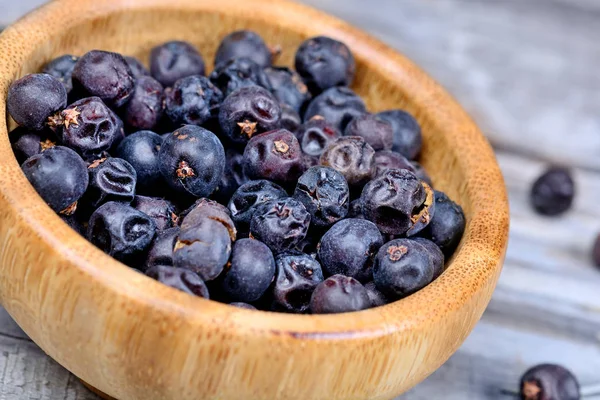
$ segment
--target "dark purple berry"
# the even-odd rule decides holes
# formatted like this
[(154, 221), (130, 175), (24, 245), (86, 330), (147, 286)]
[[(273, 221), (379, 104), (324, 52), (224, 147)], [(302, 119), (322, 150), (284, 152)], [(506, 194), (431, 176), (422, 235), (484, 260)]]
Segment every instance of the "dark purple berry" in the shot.
[(393, 130), (393, 143), (392, 150), (398, 152), (411, 160), (415, 160), (418, 156), (421, 150), (422, 144), (422, 138), (420, 125), (413, 116), (405, 111), (398, 109), (380, 112), (376, 116), (390, 123)]
[(74, 88), (81, 91), (89, 96), (95, 96), (100, 98), (108, 105), (112, 107), (120, 107), (127, 103), (133, 94), (134, 90), (135, 79), (128, 64), (121, 54), (97, 50), (93, 50), (82, 56), (77, 62), (73, 70), (72, 76)]
[(158, 232), (149, 248), (144, 268), (147, 269), (158, 266), (167, 266), (172, 267), (174, 264), (173, 257), (175, 244), (176, 244), (180, 230), (180, 227), (174, 227)]
[(465, 216), (461, 207), (450, 199), (442, 192), (438, 191), (434, 191), (435, 203), (435, 212), (428, 226), (422, 231), (420, 235), (432, 241), (441, 249), (444, 254), (446, 259), (449, 259), (454, 252), (461, 240), (466, 224)]
[(185, 77), (193, 75), (205, 75), (205, 66), (204, 61), (200, 53), (189, 43), (182, 41), (170, 41), (153, 48), (150, 55), (150, 67), (151, 75), (165, 87), (170, 87), (178, 80)]
[(354, 278), (341, 275), (334, 275), (321, 282), (315, 289), (311, 297), (310, 306), (312, 314), (327, 314), (340, 313), (364, 310), (371, 307), (371, 302), (367, 292), (363, 285)]
[(130, 56), (124, 56), (125, 59), (132, 73), (132, 76), (136, 79), (146, 76), (150, 76), (150, 71), (143, 65), (141, 61), (134, 57)]
[(241, 30), (232, 32), (223, 38), (216, 52), (214, 63), (216, 65), (231, 60), (242, 58), (249, 58), (262, 67), (266, 67), (271, 65), (273, 60), (273, 54), (271, 50), (265, 43), (263, 39), (255, 32), (247, 30)]
[(347, 216), (349, 218), (353, 218), (364, 219), (364, 217), (362, 214), (362, 204), (360, 198), (354, 200), (350, 202), (349, 209)]
[(251, 179), (259, 179), (263, 178), (282, 183), (296, 181), (304, 171), (303, 156), (297, 139), (293, 133), (283, 129), (267, 132), (253, 137), (248, 143), (244, 151), (244, 173)]
[(407, 170), (390, 169), (381, 176), (367, 183), (362, 192), (361, 197), (363, 214), (365, 218), (375, 223), (382, 233), (396, 235), (415, 234), (427, 226), (434, 215), (435, 206), (433, 190), (428, 185), (421, 181), (411, 172)]
[(355, 72), (355, 61), (353, 56), (348, 47), (343, 43), (328, 37), (320, 36), (309, 39), (302, 43), (296, 53), (295, 60), (295, 67), (298, 72), (303, 78), (313, 93), (318, 93), (335, 86), (347, 86), (351, 84), (353, 80)]
[(256, 307), (253, 306), (249, 304), (242, 302), (231, 302), (233, 303), (228, 303), (232, 306), (239, 308), (251, 310), (257, 310)]
[(371, 280), (371, 270), (374, 256), (383, 243), (383, 238), (377, 227), (372, 222), (361, 219), (345, 219), (332, 226), (323, 236), (319, 244), (318, 254), (324, 273), (328, 275), (343, 274), (366, 282)]
[(368, 144), (360, 137), (341, 137), (332, 142), (321, 155), (320, 160), (320, 164), (330, 167), (340, 172), (345, 178), (350, 186), (361, 186), (371, 179), (374, 171), (374, 167), (373, 162), (375, 153), (372, 147)]
[(341, 136), (340, 132), (333, 126), (323, 118), (319, 116), (316, 116), (303, 124), (297, 131), (297, 135), (301, 144), (302, 151), (309, 156), (318, 157), (326, 150), (328, 146)]
[(369, 282), (364, 285), (364, 287), (371, 303), (371, 307), (377, 307), (385, 305), (388, 302), (384, 295), (376, 287), (375, 282)]
[(441, 275), (444, 270), (445, 264), (445, 259), (444, 255), (441, 250), (436, 244), (429, 240), (424, 238), (418, 237), (413, 239), (415, 241), (420, 244), (426, 249), (429, 254), (434, 268), (433, 279), (434, 280)]
[(125, 107), (123, 115), (125, 123), (133, 130), (153, 129), (159, 122), (163, 113), (163, 105), (164, 97), (163, 88), (161, 84), (153, 78), (149, 76), (140, 76), (136, 81), (134, 92), (130, 100)]
[(140, 131), (126, 137), (118, 146), (114, 153), (115, 156), (123, 159), (130, 163), (136, 171), (137, 179), (137, 191), (154, 193), (158, 192), (162, 177), (160, 170), (159, 157), (159, 153), (163, 140), (159, 135), (151, 131)]
[(84, 205), (92, 210), (107, 202), (116, 201), (129, 203), (135, 198), (136, 178), (137, 180), (135, 169), (125, 160), (118, 158), (104, 158), (95, 161), (88, 166), (89, 178), (89, 186), (81, 201)]
[(63, 84), (56, 78), (48, 74), (29, 74), (13, 82), (9, 87), (6, 103), (8, 112), (13, 119), (20, 125), (33, 130), (42, 130), (49, 117), (66, 106), (67, 98), (67, 93)]
[(303, 203), (307, 210), (311, 215), (311, 223), (315, 226), (324, 227), (329, 226), (346, 217), (349, 205), (349, 190), (348, 185), (344, 177), (337, 171), (331, 168), (322, 166), (314, 166), (307, 170), (298, 180), (294, 194), (294, 198)]
[(265, 73), (261, 67), (249, 58), (240, 58), (226, 61), (215, 66), (215, 70), (210, 75), (210, 79), (222, 92), (226, 97), (238, 89), (245, 87), (259, 86), (271, 91), (271, 86)]
[(141, 196), (136, 196), (131, 204), (134, 208), (148, 215), (155, 223), (157, 231), (161, 231), (177, 226), (178, 220), (175, 206), (168, 200), (162, 198)]
[(300, 126), (302, 122), (300, 117), (298, 113), (287, 104), (281, 103), (281, 113), (280, 124), (281, 128), (288, 130), (296, 134), (296, 132)]
[(209, 294), (208, 290), (202, 279), (195, 273), (189, 270), (181, 268), (177, 268), (161, 265), (150, 268), (145, 274), (161, 283), (189, 294), (209, 299)]
[(69, 148), (59, 146), (55, 146), (29, 158), (23, 163), (21, 167), (25, 175), (34, 188), (46, 203), (56, 212), (69, 215), (75, 211), (76, 203), (86, 191), (88, 184), (88, 173), (86, 165), (79, 155)]
[(571, 371), (559, 365), (549, 364), (540, 364), (526, 371), (521, 378), (520, 387), (520, 397), (524, 400), (579, 400), (581, 396), (579, 383)]
[(119, 260), (123, 261), (135, 256), (142, 254), (150, 245), (155, 235), (156, 229), (154, 223), (150, 217), (126, 204), (118, 202), (107, 202), (98, 208), (91, 216), (88, 224), (87, 235), (87, 239), (93, 244), (109, 255)]
[(200, 125), (212, 118), (216, 117), (221, 103), (223, 99), (223, 93), (204, 76), (194, 75), (177, 80), (173, 86), (173, 88), (166, 91), (165, 110), (166, 114), (175, 125), (186, 124)]
[(420, 244), (414, 240), (406, 239), (395, 239), (383, 245), (379, 250), (376, 257), (373, 272), (373, 276), (377, 289), (383, 293), (389, 300), (394, 301), (405, 297), (421, 289), (427, 285), (433, 280), (434, 274), (434, 267), (428, 251)]
[(274, 95), (280, 102), (289, 106), (297, 112), (301, 111), (305, 103), (311, 99), (311, 95), (307, 87), (302, 80), (299, 74), (286, 67), (269, 67), (264, 70), (271, 87), (271, 90)]
[(555, 216), (564, 213), (571, 207), (575, 194), (575, 185), (570, 170), (562, 167), (551, 167), (542, 174), (533, 184), (530, 197), (531, 203), (533, 207), (538, 213), (548, 216)]
[(189, 229), (201, 223), (202, 219), (211, 219), (223, 225), (227, 230), (230, 236), (231, 241), (235, 241), (237, 233), (234, 223), (231, 218), (229, 210), (224, 206), (214, 201), (205, 198), (197, 200), (191, 208), (183, 213), (183, 219), (181, 223), (181, 229)]
[(430, 177), (423, 166), (417, 162), (414, 161), (410, 163), (413, 165), (415, 175), (420, 179), (426, 182), (429, 186), (433, 188), (433, 184), (431, 179)]
[(267, 202), (262, 204), (256, 208), (250, 224), (250, 234), (252, 238), (262, 241), (276, 254), (292, 249), (305, 238), (310, 222), (310, 215), (302, 203), (292, 198), (286, 198)]
[(375, 151), (388, 150), (392, 148), (393, 133), (391, 123), (379, 118), (375, 115), (371, 114), (363, 114), (352, 119), (345, 128), (344, 135), (347, 136), (361, 136)]
[(9, 137), (12, 149), (17, 160), (21, 164), (27, 159), (43, 151), (56, 145), (56, 139), (52, 133), (47, 130), (37, 131), (33, 131), (23, 127), (18, 127), (9, 133)]
[(276, 258), (276, 274), (273, 289), (273, 309), (296, 313), (305, 313), (309, 311), (311, 295), (319, 283), (324, 280), (323, 273), (320, 264), (312, 257), (306, 254), (282, 254)]
[(345, 87), (335, 87), (325, 91), (310, 102), (304, 116), (304, 121), (307, 121), (317, 115), (321, 116), (342, 133), (347, 125), (353, 118), (363, 115), (367, 112), (366, 107), (362, 99), (350, 89)]
[(272, 200), (282, 199), (288, 197), (286, 191), (278, 185), (266, 180), (257, 180), (253, 181), (249, 181), (241, 185), (231, 198), (228, 205), (232, 218), (240, 230), (247, 230), (250, 224), (252, 217), (258, 206)]
[(222, 145), (218, 138), (210, 131), (195, 125), (186, 125), (174, 132), (163, 141), (159, 154), (160, 169), (163, 176), (172, 188), (182, 193), (187, 193), (196, 197), (206, 197), (214, 191), (219, 183), (225, 167), (225, 153)]
[(247, 302), (253, 302), (257, 300), (266, 292), (274, 278), (275, 270), (275, 261), (271, 252), (265, 244), (257, 240), (251, 239), (241, 239), (234, 243), (231, 255), (230, 264), (229, 268), (225, 271), (222, 278), (221, 287), (222, 292), (231, 300)]
[(278, 102), (268, 90), (257, 86), (252, 86), (248, 87), (243, 87), (235, 91), (224, 100), (219, 112), (219, 121), (222, 132), (234, 143), (243, 144), (247, 143), (253, 135), (269, 131), (278, 128), (281, 115), (281, 108)]
[(236, 152), (235, 150), (230, 149), (226, 151), (227, 160), (225, 170), (218, 187), (212, 195), (211, 198), (220, 203), (227, 205), (230, 199), (238, 188), (244, 183), (246, 183), (248, 180), (243, 170), (243, 155)]
[(374, 156), (374, 164), (375, 172), (373, 177), (378, 178), (384, 175), (388, 170), (393, 169), (405, 169), (410, 171), (416, 174), (416, 170), (412, 163), (399, 153), (393, 151), (385, 150), (377, 151)]
[(68, 94), (72, 89), (72, 73), (76, 63), (79, 59), (79, 57), (67, 54), (54, 59), (47, 63), (44, 67), (42, 72), (51, 75), (60, 81), (64, 86)]

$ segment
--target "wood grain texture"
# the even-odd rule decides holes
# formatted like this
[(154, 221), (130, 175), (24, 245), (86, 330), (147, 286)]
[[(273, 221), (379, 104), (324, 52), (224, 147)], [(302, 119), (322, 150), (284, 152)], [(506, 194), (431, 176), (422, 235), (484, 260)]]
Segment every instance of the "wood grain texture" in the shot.
[[(434, 178), (434, 184), (462, 204), (469, 222), (460, 248), (444, 274), (426, 289), (398, 303), (349, 315), (309, 316), (251, 312), (192, 297), (159, 284), (115, 262), (68, 229), (36, 196), (11, 155), (3, 113), (0, 119), (0, 257), (0, 300), (17, 322), (40, 347), (77, 376), (119, 400), (140, 399), (237, 399), (242, 392), (248, 399), (329, 399), (390, 398), (415, 385), (438, 367), (460, 346), (483, 312), (498, 278), (507, 240), (508, 210), (503, 180), (489, 145), (469, 118), (445, 92), (404, 57), (339, 21), (294, 4), (272, 0), (255, 1), (250, 10), (237, 0), (111, 1), (59, 0), (7, 29), (0, 37), (0, 93), (4, 94), (8, 85), (16, 77), (38, 69), (47, 60), (64, 52), (80, 53), (97, 47), (145, 57), (151, 47), (167, 39), (188, 38), (211, 60), (219, 37), (232, 30), (247, 27), (255, 29), (270, 42), (283, 45), (282, 63), (289, 63), (299, 42), (309, 36), (323, 34), (343, 39), (353, 50), (358, 63), (355, 89), (362, 94), (373, 111), (399, 106), (413, 112), (422, 124), (425, 142), (423, 162)], [(78, 19), (69, 18), (73, 9), (78, 9)]]

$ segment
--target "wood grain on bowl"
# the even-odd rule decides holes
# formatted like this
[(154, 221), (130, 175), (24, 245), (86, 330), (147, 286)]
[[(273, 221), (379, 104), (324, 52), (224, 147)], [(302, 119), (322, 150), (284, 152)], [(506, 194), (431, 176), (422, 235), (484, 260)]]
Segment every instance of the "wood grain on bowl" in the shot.
[[(374, 39), (340, 21), (309, 8), (281, 0), (257, 0), (249, 4), (240, 0), (60, 0), (50, 3), (7, 29), (0, 37), (0, 257), (0, 301), (36, 344), (82, 380), (119, 400), (204, 399), (274, 399), (387, 399), (409, 389), (439, 367), (460, 346), (486, 307), (498, 277), (507, 244), (508, 208), (504, 184), (492, 151), (475, 125), (455, 101), (410, 61)], [(358, 64), (355, 88), (373, 111), (401, 107), (413, 113), (422, 125), (424, 137), (423, 162), (437, 186), (463, 206), (468, 223), (462, 242), (446, 272), (427, 288), (407, 298), (387, 306), (350, 314), (311, 316), (248, 311), (186, 295), (163, 286), (113, 260), (72, 231), (42, 202), (21, 172), (8, 143), (5, 95), (11, 80), (37, 70), (49, 59), (64, 53), (81, 54), (94, 48), (116, 51), (145, 58), (152, 46), (171, 39), (187, 39), (197, 46), (210, 63), (220, 38), (230, 31), (249, 27), (284, 49), (278, 63), (290, 65), (296, 48), (307, 37), (323, 34), (345, 41), (354, 53)]]

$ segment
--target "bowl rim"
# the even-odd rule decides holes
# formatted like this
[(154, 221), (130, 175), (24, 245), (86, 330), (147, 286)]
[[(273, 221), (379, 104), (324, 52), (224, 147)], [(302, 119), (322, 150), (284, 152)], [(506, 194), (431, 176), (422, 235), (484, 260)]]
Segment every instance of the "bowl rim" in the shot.
[[(471, 119), (452, 97), (415, 64), (393, 49), (345, 22), (310, 7), (282, 0), (254, 0), (252, 11), (227, 9), (228, 14), (238, 14), (254, 20), (275, 22), (283, 27), (300, 31), (317, 19), (321, 22), (313, 29), (346, 42), (354, 53), (370, 59), (379, 71), (394, 77), (395, 84), (414, 99), (415, 103), (432, 105), (428, 110), (429, 117), (457, 142), (467, 141), (477, 149), (456, 160), (464, 174), (464, 189), (474, 205), (461, 245), (444, 274), (424, 289), (404, 299), (387, 305), (358, 312), (332, 315), (298, 315), (246, 310), (188, 295), (162, 285), (114, 260), (67, 226), (49, 209), (26, 180), (14, 156), (1, 157), (0, 170), (7, 172), (18, 184), (0, 187), (0, 195), (11, 210), (4, 210), (28, 226), (29, 232), (50, 245), (61, 260), (62, 268), (75, 268), (111, 294), (166, 313), (183, 317), (193, 325), (232, 323), (243, 334), (264, 335), (288, 335), (296, 338), (317, 339), (339, 339), (385, 335), (389, 333), (419, 329), (442, 318), (444, 313), (458, 312), (492, 282), (492, 290), (500, 271), (508, 240), (508, 201), (501, 173), (489, 144)], [(234, 5), (234, 0), (183, 0), (131, 2), (120, 0), (98, 0), (90, 3), (77, 0), (55, 0), (19, 20), (0, 35), (0, 86), (5, 88), (22, 69), (22, 65), (37, 48), (58, 33), (58, 28), (44, 24), (45, 19), (65, 7), (79, 7), (78, 19), (64, 21), (61, 30), (102, 18), (113, 13), (168, 8), (179, 5), (200, 10), (219, 13)], [(0, 154), (12, 154), (7, 132), (7, 117), (5, 107), (1, 107), (0, 130)], [(468, 262), (481, 270), (478, 274), (465, 275), (460, 267)], [(477, 189), (474, 184), (483, 182), (494, 189), (495, 197)], [(22, 41), (26, 32), (36, 31), (35, 40)], [(477, 231), (477, 237), (467, 241), (467, 231)], [(1, 102), (5, 105), (6, 93), (6, 89), (0, 95)], [(282, 18), (291, 13), (296, 18)], [(14, 48), (13, 43), (19, 43), (18, 52)], [(423, 304), (436, 305), (427, 308)]]

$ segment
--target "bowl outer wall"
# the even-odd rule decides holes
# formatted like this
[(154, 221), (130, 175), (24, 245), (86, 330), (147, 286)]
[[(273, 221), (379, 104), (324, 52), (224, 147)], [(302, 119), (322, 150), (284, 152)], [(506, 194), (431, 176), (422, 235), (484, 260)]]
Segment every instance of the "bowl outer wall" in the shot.
[[(461, 344), (482, 315), (498, 279), (507, 244), (509, 215), (506, 190), (491, 148), (470, 118), (442, 88), (405, 57), (347, 24), (310, 8), (280, 0), (219, 0), (57, 0), (20, 20), (0, 35), (0, 181), (0, 301), (29, 336), (53, 358), (83, 380), (117, 399), (240, 399), (332, 399), (392, 398), (415, 385), (441, 365)], [(393, 304), (356, 313), (323, 316), (293, 315), (248, 311), (186, 295), (159, 284), (113, 260), (72, 231), (42, 201), (21, 172), (8, 141), (5, 102), (9, 83), (26, 73), (37, 71), (49, 59), (66, 52), (80, 54), (94, 47), (142, 56), (162, 40), (189, 39), (199, 47), (209, 65), (220, 37), (237, 28), (254, 28), (270, 42), (283, 45), (282, 64), (292, 64), (294, 50), (304, 38), (324, 34), (347, 42), (358, 63), (355, 89), (365, 97), (371, 111), (402, 107), (414, 114), (422, 125), (424, 136), (423, 163), (433, 177), (434, 184), (463, 206), (468, 224), (461, 245), (443, 275), (424, 290)]]

